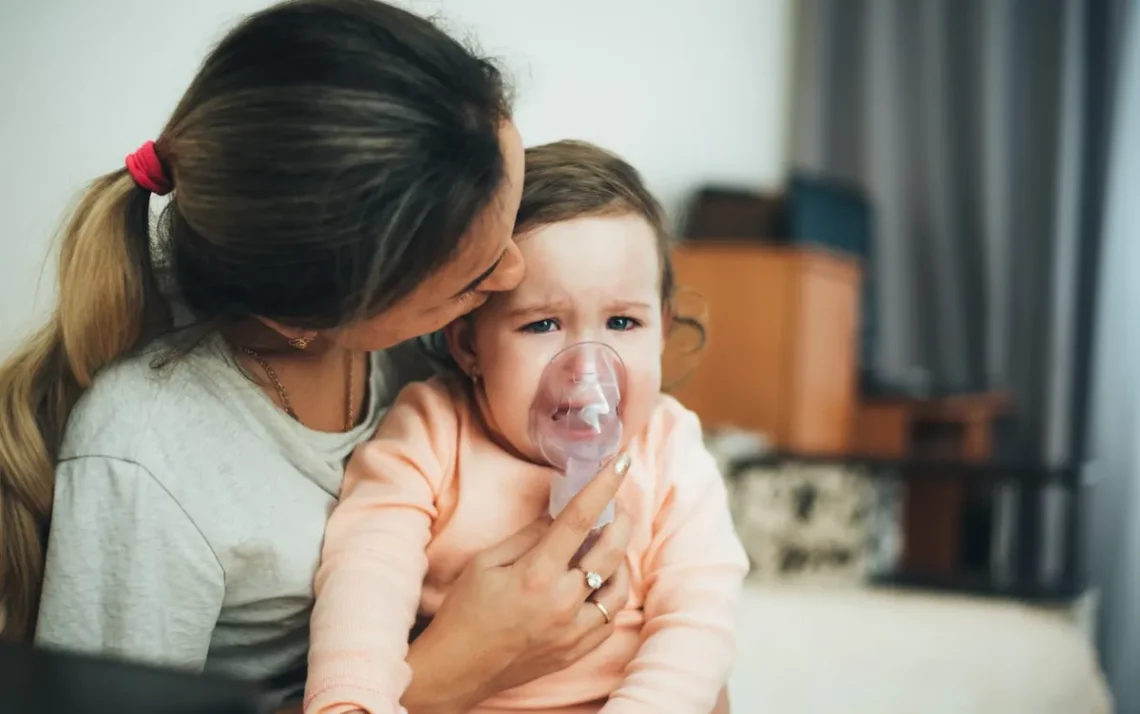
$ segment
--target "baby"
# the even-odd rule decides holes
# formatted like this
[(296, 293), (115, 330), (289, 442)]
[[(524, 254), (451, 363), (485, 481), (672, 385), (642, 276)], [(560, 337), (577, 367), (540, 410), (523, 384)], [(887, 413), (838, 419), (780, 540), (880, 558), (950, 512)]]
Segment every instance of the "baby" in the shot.
[(616, 625), (609, 639), (569, 667), (496, 696), (474, 711), (582, 711), (701, 714), (711, 711), (731, 669), (735, 609), (747, 563), (730, 518), (723, 481), (704, 445), (697, 417), (662, 392), (662, 353), (671, 329), (682, 322), (675, 309), (669, 243), (660, 208), (632, 166), (599, 148), (579, 142), (560, 142), (527, 150), (525, 188), (516, 231), (528, 270), (517, 290), (496, 297), (445, 331), (451, 356), (466, 378), (436, 378), (404, 389), (372, 441), (361, 447), (347, 468), (341, 500), (330, 519), (317, 583), (306, 712), (396, 712), (410, 673), (404, 659), (408, 634), (417, 616), (431, 617), (470, 558), (540, 517), (548, 508), (551, 474), (530, 431), (529, 414), (545, 365), (564, 348), (582, 342), (600, 342), (616, 350), (625, 368), (620, 407), (624, 448), (633, 461), (616, 503), (633, 518), (634, 529), (626, 559), (631, 581), (629, 600), (621, 612), (598, 612)]

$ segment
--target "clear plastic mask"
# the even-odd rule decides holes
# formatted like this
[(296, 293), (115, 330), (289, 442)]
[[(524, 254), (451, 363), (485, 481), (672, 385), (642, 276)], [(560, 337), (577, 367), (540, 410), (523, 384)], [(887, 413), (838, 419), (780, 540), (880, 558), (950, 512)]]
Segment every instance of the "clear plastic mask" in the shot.
[[(594, 478), (608, 460), (615, 456), (622, 442), (622, 426), (620, 414), (621, 388), (625, 378), (623, 363), (615, 350), (601, 343), (585, 342), (570, 346), (555, 356), (544, 370), (531, 410), (530, 423), (532, 436), (545, 459), (558, 471), (551, 484), (550, 513), (555, 517), (577, 493)], [(611, 503), (598, 521), (599, 527), (613, 520), (613, 506)]]

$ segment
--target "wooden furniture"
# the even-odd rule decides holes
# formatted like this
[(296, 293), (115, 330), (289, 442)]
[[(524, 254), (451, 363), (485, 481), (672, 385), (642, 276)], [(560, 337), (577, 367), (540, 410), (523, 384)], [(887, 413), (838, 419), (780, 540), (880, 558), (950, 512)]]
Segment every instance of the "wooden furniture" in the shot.
[(855, 261), (815, 249), (771, 246), (754, 243), (703, 242), (682, 244), (674, 254), (678, 285), (703, 297), (707, 311), (708, 342), (690, 378), (673, 393), (700, 416), (707, 427), (727, 425), (763, 432), (778, 449), (804, 453), (848, 453), (856, 404), (856, 331), (862, 277)]
[[(858, 407), (853, 450), (857, 455), (890, 459), (958, 459), (966, 461), (984, 461), (991, 458), (993, 450), (991, 440), (995, 421), (1009, 412), (1012, 398), (1006, 393), (994, 392), (933, 399), (888, 398), (865, 400)], [(911, 571), (935, 575), (950, 575), (961, 567), (962, 522), (967, 492), (963, 481), (955, 479), (922, 478), (921, 474), (908, 480), (904, 508), (904, 567)]]

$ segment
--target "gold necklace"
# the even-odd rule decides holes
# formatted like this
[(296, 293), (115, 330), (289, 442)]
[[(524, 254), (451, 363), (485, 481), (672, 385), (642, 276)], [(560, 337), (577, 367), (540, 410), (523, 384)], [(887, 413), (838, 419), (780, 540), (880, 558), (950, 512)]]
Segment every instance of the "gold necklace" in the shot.
[[(266, 374), (278, 397), (284, 412), (299, 423), (303, 424), (292, 406), (286, 390), (275, 370), (261, 354), (251, 348), (242, 346), (241, 350), (258, 364)], [(346, 387), (345, 400), (346, 407), (344, 431), (350, 431), (355, 425), (353, 361), (351, 351), (346, 351), (345, 356)]]

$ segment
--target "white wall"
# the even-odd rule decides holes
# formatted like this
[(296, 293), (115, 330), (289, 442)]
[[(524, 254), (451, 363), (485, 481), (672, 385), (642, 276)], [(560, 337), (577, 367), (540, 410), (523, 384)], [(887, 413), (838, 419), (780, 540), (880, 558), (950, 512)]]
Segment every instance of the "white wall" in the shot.
[[(500, 59), (514, 80), (518, 96), (516, 119), (527, 144), (572, 137), (595, 141), (621, 153), (643, 172), (674, 215), (694, 186), (714, 180), (767, 188), (780, 184), (786, 163), (792, 0), (405, 0), (405, 5), (425, 14), (442, 16), (445, 28), (476, 39), (483, 50)], [(263, 0), (53, 0), (49, 2), (0, 1), (0, 247), (0, 355), (50, 307), (54, 276), (42, 271), (52, 235), (67, 204), (86, 180), (120, 166), (124, 155), (158, 132), (210, 44), (240, 15), (268, 4)]]

